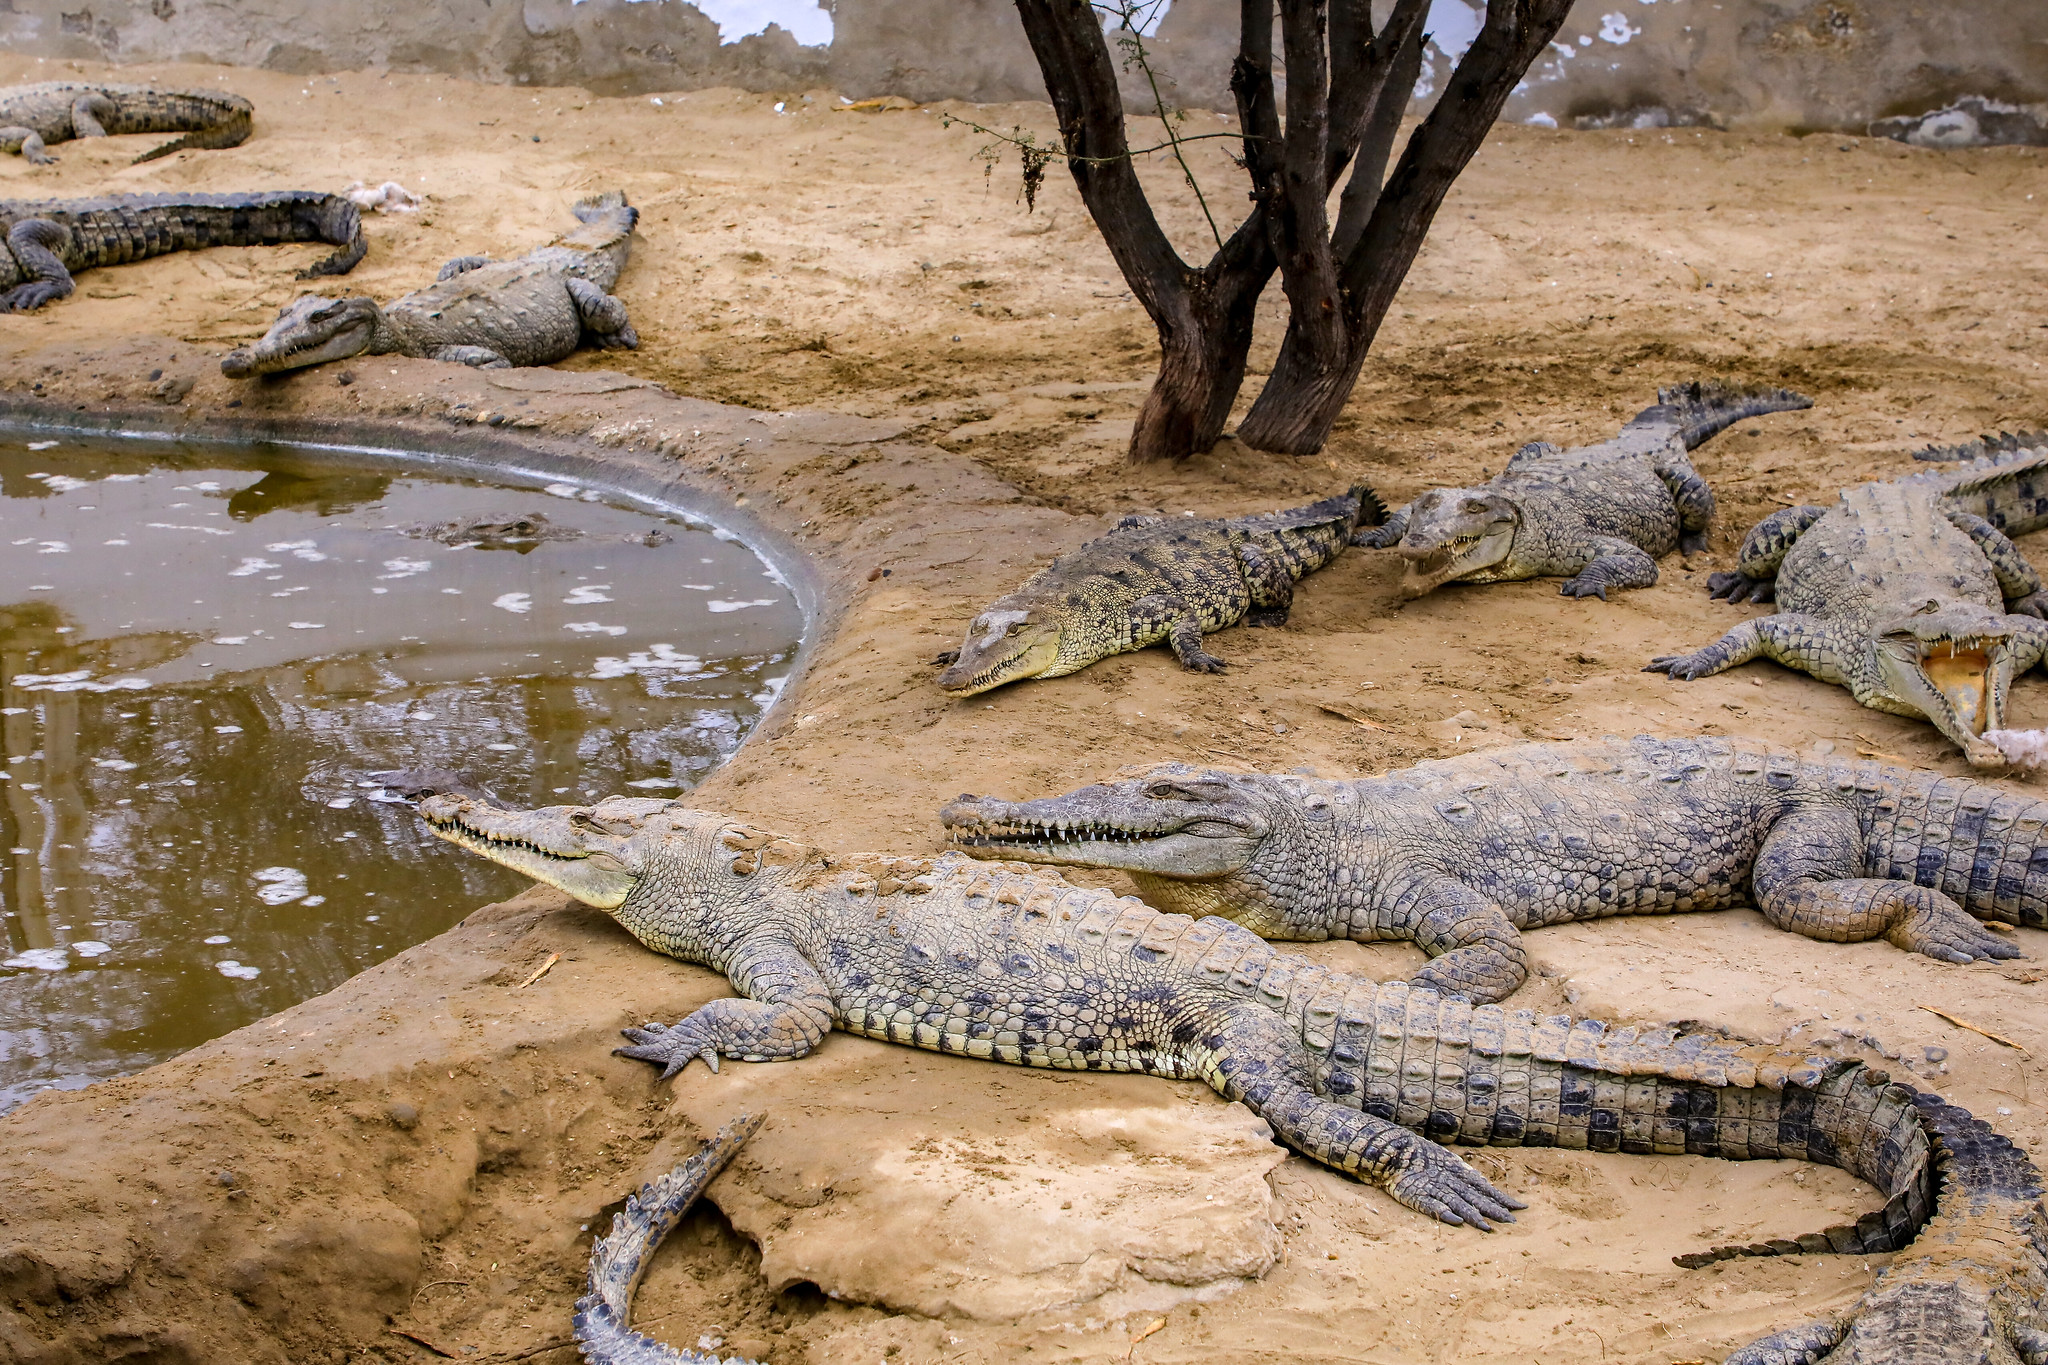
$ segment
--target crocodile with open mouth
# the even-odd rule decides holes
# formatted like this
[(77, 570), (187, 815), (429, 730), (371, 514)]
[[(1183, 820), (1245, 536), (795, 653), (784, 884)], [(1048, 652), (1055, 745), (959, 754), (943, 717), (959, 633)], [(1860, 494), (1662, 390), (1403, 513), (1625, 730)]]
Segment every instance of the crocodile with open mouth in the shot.
[(1728, 1358), (1739, 1365), (1827, 1359), (1841, 1365), (2011, 1365), (2048, 1359), (2039, 1300), (2048, 1288), (2039, 1175), (2023, 1152), (1968, 1114), (1848, 1059), (1702, 1034), (1508, 1010), (1332, 970), (1280, 950), (1227, 920), (1168, 914), (1016, 864), (838, 855), (678, 802), (627, 798), (517, 812), (437, 794), (417, 808), (434, 834), (604, 910), (647, 947), (722, 972), (742, 994), (714, 1000), (674, 1025), (627, 1029), (624, 1055), (656, 1063), (666, 1079), (696, 1060), (795, 1061), (832, 1030), (1011, 1064), (1195, 1078), (1257, 1112), (1294, 1151), (1384, 1188), (1396, 1201), (1445, 1222), (1487, 1229), (1522, 1206), (1441, 1143), (1792, 1159), (1838, 1165), (1876, 1186), (1888, 1202), (1851, 1226), (1678, 1258), (1686, 1266), (1746, 1254), (1898, 1252), (1857, 1304), (1775, 1334)]
[(1741, 389), (1700, 382), (1659, 390), (1658, 403), (1635, 416), (1612, 440), (1566, 450), (1547, 442), (1531, 442), (1518, 450), (1501, 473), (1478, 487), (1430, 489), (1356, 542), (1371, 547), (1397, 546), (1405, 562), (1402, 592), (1417, 598), (1448, 582), (1491, 583), (1564, 575), (1563, 596), (1606, 598), (1610, 589), (1641, 588), (1658, 581), (1657, 560), (1675, 548), (1689, 555), (1703, 548), (1715, 505), (1712, 491), (1690, 463), (1688, 452), (1738, 421), (1768, 413), (1809, 408), (1812, 400), (1783, 389)]
[(383, 306), (368, 297), (332, 298), (308, 295), (287, 306), (263, 338), (224, 357), (222, 372), (238, 380), (364, 355), (396, 354), (463, 363), (480, 369), (545, 365), (566, 358), (586, 342), (604, 348), (635, 349), (639, 342), (622, 302), (609, 292), (624, 269), (638, 215), (619, 191), (584, 198), (573, 207), (579, 228), (518, 258), (495, 262), (484, 256), (457, 257), (443, 265), (435, 284)]
[(167, 90), (144, 85), (51, 82), (0, 89), (0, 151), (17, 152), (33, 164), (48, 164), (58, 159), (46, 151), (46, 144), (80, 138), (169, 131), (187, 134), (136, 156), (135, 164), (157, 159), (190, 148), (222, 148), (238, 146), (252, 131), (253, 105), (244, 97), (224, 91)]
[(1386, 513), (1372, 489), (1357, 484), (1348, 493), (1294, 509), (1227, 519), (1126, 516), (1109, 533), (1054, 561), (973, 619), (960, 649), (940, 656), (939, 687), (958, 697), (971, 696), (1011, 682), (1068, 675), (1106, 657), (1167, 641), (1185, 667), (1197, 672), (1222, 673), (1227, 664), (1204, 649), (1204, 635), (1242, 620), (1253, 626), (1282, 626), (1291, 611), (1295, 582), (1332, 562), (1365, 526), (1376, 525)]
[(224, 246), (264, 246), (317, 241), (337, 246), (335, 253), (299, 272), (299, 278), (345, 274), (361, 260), (366, 250), (358, 208), (342, 196), (317, 192), (285, 191), (259, 193), (122, 195), (69, 200), (0, 200), (0, 231), (5, 233), (5, 249), (0, 251), (0, 312), (26, 312), (74, 293), (74, 275), (89, 268), (124, 264), (178, 251)]
[(1777, 613), (1744, 622), (1699, 651), (1654, 658), (1645, 669), (1692, 681), (1764, 657), (1846, 688), (1863, 706), (1895, 714), (1926, 717), (1978, 767), (2002, 767), (2007, 759), (1983, 733), (2002, 729), (2011, 679), (2037, 664), (2048, 644), (2048, 598), (2039, 575), (2009, 538), (2048, 525), (2048, 434), (2035, 433), (1930, 450), (1923, 457), (1966, 460), (1961, 469), (1924, 472), (1844, 490), (1834, 504), (1791, 507), (1761, 520), (1745, 537), (1735, 571), (1709, 577), (1711, 593), (1732, 600), (1776, 600)]
[(964, 795), (940, 812), (952, 844), (975, 857), (1125, 870), (1147, 902), (1167, 910), (1224, 916), (1272, 939), (1411, 940), (1432, 957), (1412, 983), (1484, 1002), (1503, 999), (1525, 981), (1530, 966), (1519, 930), (1619, 915), (1709, 911), (1753, 901), (1775, 926), (1828, 942), (1878, 939), (1950, 962), (2020, 957), (2019, 948), (1973, 919), (2048, 928), (2048, 803), (1971, 781), (1862, 762), (1812, 762), (1749, 741), (1644, 738), (1515, 746), (1429, 762), (1369, 779), (1329, 780), (1164, 764), (1061, 796), (1019, 803)]

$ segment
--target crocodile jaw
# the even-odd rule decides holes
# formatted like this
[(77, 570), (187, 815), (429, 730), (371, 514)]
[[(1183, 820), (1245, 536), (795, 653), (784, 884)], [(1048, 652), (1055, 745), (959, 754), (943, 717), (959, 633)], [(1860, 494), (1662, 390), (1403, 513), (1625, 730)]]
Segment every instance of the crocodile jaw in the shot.
[(1110, 868), (1180, 880), (1204, 880), (1232, 876), (1251, 863), (1271, 829), (1261, 813), (1223, 782), (1192, 770), (1175, 767), (1143, 780), (1098, 785), (1048, 800), (1018, 803), (964, 795), (940, 811), (950, 845), (976, 858)]
[(1057, 663), (1062, 635), (1060, 622), (1039, 619), (1036, 611), (990, 609), (971, 624), (956, 661), (939, 676), (938, 686), (956, 697), (971, 696), (1008, 683), (1044, 674)]
[(362, 296), (339, 300), (307, 295), (286, 306), (265, 336), (250, 346), (238, 348), (222, 359), (223, 374), (238, 379), (316, 365), (365, 353), (374, 341), (380, 311), (375, 301)]
[(1927, 717), (1940, 731), (1958, 744), (1974, 767), (2005, 767), (2003, 752), (1981, 737), (1985, 730), (2003, 728), (2003, 704), (2013, 670), (2008, 643), (2000, 638), (1982, 635), (1924, 639), (1900, 630), (1880, 638), (1877, 656), (1887, 692)]
[(614, 911), (625, 902), (641, 878), (627, 865), (627, 840), (600, 827), (607, 817), (635, 817), (648, 813), (636, 809), (642, 806), (667, 807), (667, 802), (617, 798), (594, 807), (558, 806), (529, 811), (504, 810), (464, 796), (434, 795), (419, 802), (418, 814), (436, 836), (560, 890), (595, 908)]
[(1400, 590), (1408, 597), (1419, 597), (1445, 583), (1472, 575), (1506, 562), (1512, 551), (1519, 523), (1519, 511), (1510, 500), (1487, 490), (1444, 489), (1427, 492), (1414, 503), (1409, 528), (1397, 547), (1406, 564)]

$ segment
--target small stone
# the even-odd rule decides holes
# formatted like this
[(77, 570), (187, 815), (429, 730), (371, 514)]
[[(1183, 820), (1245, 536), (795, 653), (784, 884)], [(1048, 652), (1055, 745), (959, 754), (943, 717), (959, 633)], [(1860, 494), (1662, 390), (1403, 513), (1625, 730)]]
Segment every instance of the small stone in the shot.
[(1947, 1048), (1936, 1045), (1928, 1045), (1923, 1048), (1924, 1056), (1929, 1063), (1940, 1063), (1946, 1060), (1949, 1054)]
[(392, 1124), (402, 1130), (409, 1131), (415, 1128), (418, 1120), (418, 1110), (412, 1103), (401, 1101), (395, 1101), (387, 1106), (387, 1116)]
[(225, 1188), (233, 1188), (237, 1183), (237, 1179), (233, 1172), (226, 1170), (215, 1172), (214, 1179), (217, 1184)]

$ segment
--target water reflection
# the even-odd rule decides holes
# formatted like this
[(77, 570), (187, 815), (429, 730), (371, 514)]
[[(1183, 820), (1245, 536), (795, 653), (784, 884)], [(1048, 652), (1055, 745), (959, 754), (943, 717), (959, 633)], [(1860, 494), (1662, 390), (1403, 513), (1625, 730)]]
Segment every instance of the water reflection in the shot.
[[(751, 551), (721, 535), (595, 501), (587, 491), (557, 484), (551, 496), (387, 469), (337, 469), (284, 452), (158, 447), (32, 449), (0, 435), (0, 905), (8, 938), (0, 978), (0, 1108), (40, 1089), (133, 1070), (321, 991), (526, 882), (481, 860), (448, 857), (367, 774), (395, 767), (457, 767), (508, 799), (532, 804), (633, 789), (659, 795), (684, 792), (736, 747), (780, 684), (801, 625), (794, 601)], [(444, 534), (451, 523), (487, 527), (470, 541)]]

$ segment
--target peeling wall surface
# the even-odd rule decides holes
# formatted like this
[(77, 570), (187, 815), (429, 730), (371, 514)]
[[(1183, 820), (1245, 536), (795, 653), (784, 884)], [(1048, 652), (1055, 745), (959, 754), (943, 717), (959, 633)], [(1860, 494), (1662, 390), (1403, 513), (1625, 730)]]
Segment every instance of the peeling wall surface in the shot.
[[(0, 0), (0, 42), (19, 54), (113, 62), (204, 61), (299, 72), (370, 68), (439, 72), (495, 83), (581, 86), (603, 95), (731, 85), (761, 91), (829, 87), (855, 98), (888, 94), (985, 102), (1044, 98), (1030, 51), (1008, 0), (470, 0)], [(1878, 118), (1927, 112), (1972, 95), (2009, 105), (2048, 101), (2048, 7), (2035, 0), (1979, 0), (1951, 5), (1919, 0), (1583, 0), (1507, 109), (1506, 118), (1567, 127), (1693, 124), (1861, 131)], [(1129, 0), (1171, 101), (1195, 107), (1230, 108), (1227, 79), (1237, 8), (1230, 0)], [(1429, 24), (1434, 39), (1417, 98), (1434, 97), (1478, 27), (1482, 8), (1465, 0), (1434, 0)], [(1131, 71), (1129, 97), (1140, 96), (1142, 77)]]

